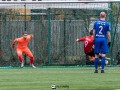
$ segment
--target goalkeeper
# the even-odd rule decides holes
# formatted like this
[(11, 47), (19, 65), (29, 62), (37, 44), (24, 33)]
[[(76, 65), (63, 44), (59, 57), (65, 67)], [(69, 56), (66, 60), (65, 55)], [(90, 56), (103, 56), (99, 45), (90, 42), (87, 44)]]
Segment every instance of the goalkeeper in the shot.
[(20, 68), (21, 66), (21, 68), (24, 67), (24, 62), (22, 57), (22, 53), (27, 54), (25, 55), (29, 56), (30, 60), (30, 64), (33, 68), (37, 68), (33, 65), (34, 59), (34, 57), (27, 45), (28, 45), (28, 44), (31, 39), (32, 37), (33, 39), (33, 35), (31, 35), (33, 34), (29, 35), (25, 32), (24, 32), (22, 37), (18, 38), (16, 38), (13, 42), (11, 46), (11, 48), (14, 48), (15, 44), (17, 44), (16, 49), (16, 53), (17, 51), (18, 58), (21, 64)]

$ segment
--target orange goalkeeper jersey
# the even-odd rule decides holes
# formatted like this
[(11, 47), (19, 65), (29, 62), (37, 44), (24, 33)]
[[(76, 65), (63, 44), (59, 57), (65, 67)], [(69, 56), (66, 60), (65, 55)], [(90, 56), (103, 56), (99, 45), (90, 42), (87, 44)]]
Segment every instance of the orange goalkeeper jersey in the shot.
[(16, 41), (18, 44), (17, 43), (17, 48), (22, 49), (26, 48), (32, 36), (30, 35), (29, 34), (26, 38), (26, 39), (23, 37), (17, 38), (14, 40), (14, 44)]

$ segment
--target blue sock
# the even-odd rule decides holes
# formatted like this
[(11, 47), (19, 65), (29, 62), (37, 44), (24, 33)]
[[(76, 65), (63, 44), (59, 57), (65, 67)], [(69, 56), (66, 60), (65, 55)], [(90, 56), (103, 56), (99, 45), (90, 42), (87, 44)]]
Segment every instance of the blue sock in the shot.
[(94, 66), (97, 71), (98, 68), (98, 63), (99, 59), (97, 58), (95, 58), (94, 62)]
[(101, 63), (102, 67), (102, 70), (104, 70), (105, 64), (105, 57), (102, 57)]

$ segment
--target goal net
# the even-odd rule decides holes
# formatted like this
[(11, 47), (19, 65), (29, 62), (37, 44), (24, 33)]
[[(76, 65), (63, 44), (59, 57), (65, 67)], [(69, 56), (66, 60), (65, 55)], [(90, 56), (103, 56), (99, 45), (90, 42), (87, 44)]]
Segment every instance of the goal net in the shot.
[[(115, 64), (115, 62), (114, 61), (119, 50), (120, 40), (119, 35), (120, 31), (119, 26), (120, 28), (120, 23), (119, 12), (120, 6), (119, 2), (113, 1), (109, 2), (103, 1), (79, 1), (75, 2), (71, 1), (67, 2), (68, 1), (44, 1), (24, 2), (25, 1), (19, 2), (15, 1), (13, 2), (0, 2), (0, 65), (3, 66), (15, 66), (19, 65), (19, 61), (16, 53), (14, 48), (11, 52), (10, 47), (10, 46), (12, 42), (14, 39), (22, 36), (22, 32), (26, 31), (30, 34), (34, 34), (34, 38), (31, 41), (28, 46), (34, 55), (35, 57), (35, 64), (38, 65), (88, 65), (92, 63), (86, 58), (86, 56), (83, 50), (83, 43), (76, 43), (75, 41), (76, 39), (84, 36), (89, 35), (89, 31), (93, 28), (93, 22), (99, 19), (99, 14), (101, 11), (105, 11), (107, 15), (107, 21), (109, 21), (111, 25), (111, 33), (112, 39), (111, 37), (112, 44), (108, 53), (107, 56), (110, 60), (109, 64)], [(29, 64), (29, 58), (23, 56), (26, 64)]]

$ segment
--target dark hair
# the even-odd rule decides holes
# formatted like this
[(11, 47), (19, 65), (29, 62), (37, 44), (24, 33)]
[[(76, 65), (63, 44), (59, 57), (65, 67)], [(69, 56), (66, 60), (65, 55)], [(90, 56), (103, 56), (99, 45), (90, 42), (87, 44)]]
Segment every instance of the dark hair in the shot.
[(23, 34), (27, 34), (27, 31), (24, 31)]
[(90, 33), (90, 35), (93, 35), (93, 30), (91, 30)]

